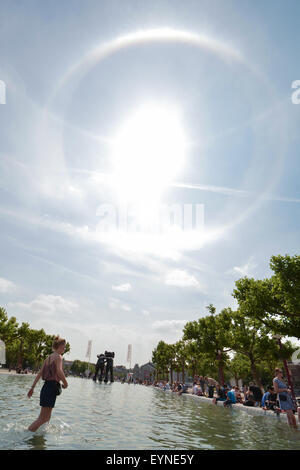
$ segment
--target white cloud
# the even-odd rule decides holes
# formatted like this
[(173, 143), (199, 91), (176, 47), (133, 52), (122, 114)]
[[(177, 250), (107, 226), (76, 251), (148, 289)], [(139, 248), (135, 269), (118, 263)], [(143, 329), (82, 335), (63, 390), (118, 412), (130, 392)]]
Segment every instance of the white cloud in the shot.
[[(59, 325), (59, 333), (70, 342), (71, 350), (70, 354), (66, 355), (67, 360), (79, 359), (84, 361), (87, 347), (88, 340), (92, 340), (92, 349), (91, 362), (95, 363), (97, 359), (96, 355), (106, 350), (115, 352), (115, 357), (114, 364), (118, 364), (129, 365), (126, 363), (128, 343), (133, 345), (132, 356), (132, 362), (142, 364), (148, 362), (151, 358), (152, 351), (156, 346), (159, 340), (151, 330), (147, 330), (142, 326), (134, 326), (130, 324), (122, 325), (116, 323), (96, 322), (84, 324), (80, 321), (69, 322), (63, 318)], [(47, 318), (44, 323), (47, 333), (56, 333), (57, 329), (56, 324)]]
[(187, 322), (187, 320), (161, 320), (163, 321), (158, 320), (160, 321), (155, 321), (152, 326), (153, 329), (158, 332), (161, 333), (172, 335), (176, 334), (181, 333), (184, 326)]
[(189, 287), (200, 288), (200, 285), (198, 281), (194, 276), (187, 273), (186, 271), (177, 269), (177, 270), (170, 271), (166, 276), (165, 279), (165, 284), (170, 285), (181, 287)]
[(230, 269), (229, 273), (236, 274), (237, 273), (242, 276), (248, 276), (252, 275), (253, 272), (257, 266), (257, 263), (254, 262), (254, 257), (250, 257), (248, 261), (247, 261), (245, 265), (241, 266), (240, 267), (236, 266), (231, 270)]
[(51, 317), (55, 315), (57, 316), (66, 315), (72, 315), (74, 311), (78, 309), (78, 304), (71, 300), (58, 296), (52, 295), (40, 294), (33, 300), (27, 303), (25, 302), (12, 302), (7, 305), (14, 309), (21, 310), (27, 312), (29, 312), (34, 315), (43, 316), (47, 316)]
[(131, 307), (127, 305), (124, 304), (124, 306), (123, 304), (121, 308), (126, 311), (131, 311)]
[(4, 294), (8, 293), (12, 293), (16, 291), (16, 285), (12, 282), (3, 278), (0, 278), (0, 293), (4, 293)]
[(113, 298), (111, 298), (109, 302), (109, 308), (114, 309), (118, 307), (120, 303), (121, 302), (117, 299)]
[(151, 313), (147, 310), (143, 309), (142, 312), (143, 315), (145, 316), (149, 316), (150, 314)]
[(111, 298), (109, 303), (109, 307), (112, 309), (116, 309), (121, 308), (123, 310), (127, 311), (131, 311), (131, 307), (125, 304), (122, 304), (120, 300), (115, 298)]
[(129, 291), (133, 288), (132, 287), (130, 283), (124, 283), (126, 284), (122, 284), (117, 286), (112, 286), (112, 289), (116, 291), (125, 292)]

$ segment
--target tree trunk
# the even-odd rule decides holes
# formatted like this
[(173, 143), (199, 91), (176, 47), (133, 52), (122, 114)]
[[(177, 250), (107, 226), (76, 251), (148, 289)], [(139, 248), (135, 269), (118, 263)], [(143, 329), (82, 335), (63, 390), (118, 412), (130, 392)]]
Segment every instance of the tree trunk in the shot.
[(224, 385), (224, 378), (223, 369), (221, 365), (219, 365), (219, 382), (223, 387)]
[(259, 375), (254, 361), (253, 358), (250, 358), (251, 364), (251, 371), (255, 382), (262, 390), (263, 388), (262, 383)]
[(23, 362), (22, 353), (23, 346), (23, 342), (21, 339), (20, 345), (18, 358), (18, 362), (17, 367), (21, 369), (22, 369), (22, 360)]
[(222, 353), (220, 353), (219, 355), (218, 353), (219, 367), (219, 382), (223, 387), (224, 385), (224, 377), (222, 363)]

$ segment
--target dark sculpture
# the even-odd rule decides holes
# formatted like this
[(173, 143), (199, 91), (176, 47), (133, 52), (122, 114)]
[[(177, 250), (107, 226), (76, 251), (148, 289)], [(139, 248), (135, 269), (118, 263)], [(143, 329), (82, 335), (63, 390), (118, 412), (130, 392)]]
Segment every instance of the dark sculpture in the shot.
[(114, 352), (109, 352), (105, 351), (106, 365), (105, 374), (105, 378), (104, 382), (107, 383), (108, 381), (108, 373), (110, 373), (110, 381), (111, 383), (114, 382), (113, 375), (113, 359), (115, 355)]
[(93, 380), (96, 381), (99, 370), (100, 370), (99, 382), (101, 383), (103, 378), (104, 372), (104, 367), (105, 369), (105, 377), (104, 382), (107, 383), (108, 381), (108, 374), (110, 371), (110, 383), (114, 382), (113, 375), (113, 359), (115, 355), (114, 352), (111, 352), (105, 351), (105, 354), (103, 354), (97, 355), (98, 359), (96, 366), (95, 373)]
[(105, 361), (105, 356), (102, 354), (98, 355), (97, 354), (98, 360), (96, 365), (95, 374), (92, 380), (96, 381), (99, 370), (100, 368), (100, 372), (99, 381), (102, 382), (102, 378), (104, 373)]

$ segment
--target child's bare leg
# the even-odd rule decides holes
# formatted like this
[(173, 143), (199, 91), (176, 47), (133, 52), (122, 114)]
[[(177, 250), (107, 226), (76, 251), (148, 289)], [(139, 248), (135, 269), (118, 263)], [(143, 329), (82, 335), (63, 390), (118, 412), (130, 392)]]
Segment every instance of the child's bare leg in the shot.
[(287, 413), (288, 421), (291, 427), (297, 428), (296, 418), (295, 417), (292, 411), (293, 410), (288, 410)]
[(51, 417), (52, 409), (53, 408), (47, 407), (42, 407), (41, 410), (40, 414), (36, 421), (33, 422), (27, 429), (33, 432), (34, 432), (43, 424), (49, 421)]

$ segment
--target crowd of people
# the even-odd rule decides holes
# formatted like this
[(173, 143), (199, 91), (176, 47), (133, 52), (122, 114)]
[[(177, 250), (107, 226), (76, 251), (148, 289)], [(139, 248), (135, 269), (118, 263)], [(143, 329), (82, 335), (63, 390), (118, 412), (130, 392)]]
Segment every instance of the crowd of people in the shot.
[[(290, 426), (297, 427), (295, 415), (298, 412), (298, 419), (300, 423), (300, 408), (292, 397), (291, 391), (285, 383), (283, 379), (283, 371), (277, 367), (272, 385), (269, 385), (264, 393), (261, 388), (251, 381), (248, 386), (244, 385), (241, 389), (237, 386), (220, 385), (214, 378), (194, 375), (192, 388), (185, 383), (179, 381), (172, 383), (165, 381), (153, 382), (149, 379), (143, 380), (134, 379), (132, 375), (127, 379), (118, 377), (121, 383), (130, 383), (146, 385), (147, 386), (152, 385), (165, 391), (169, 391), (179, 395), (190, 393), (194, 395), (206, 397), (212, 399), (212, 403), (217, 404), (218, 401), (222, 402), (226, 407), (238, 404), (246, 406), (261, 407), (265, 410), (273, 411), (278, 414), (281, 413), (286, 413)], [(40, 403), (41, 409), (39, 417), (28, 427), (29, 431), (36, 431), (41, 425), (50, 420), (51, 414), (56, 402), (56, 397), (61, 394), (63, 388), (67, 388), (68, 384), (63, 368), (63, 361), (62, 356), (66, 347), (66, 340), (58, 336), (54, 338), (52, 348), (53, 352), (45, 360), (41, 369), (38, 373), (27, 395), (29, 399), (33, 394), (36, 385), (41, 378), (45, 381), (40, 392)], [(112, 358), (107, 354), (115, 354), (105, 352), (106, 357)], [(111, 374), (111, 382), (114, 380)]]
[(184, 393), (189, 393), (189, 388), (187, 384), (176, 381), (174, 383), (170, 384), (169, 382), (165, 381), (159, 381), (153, 383), (153, 386), (157, 387), (163, 390), (168, 391), (174, 392), (180, 395)]
[(212, 399), (212, 403), (217, 404), (220, 400), (226, 408), (235, 404), (239, 404), (244, 406), (259, 407), (266, 411), (271, 411), (277, 414), (286, 413), (290, 426), (297, 427), (295, 415), (298, 412), (298, 419), (300, 423), (300, 408), (295, 400), (292, 399), (290, 390), (282, 380), (282, 369), (276, 369), (272, 385), (268, 385), (265, 391), (253, 382), (249, 382), (249, 384), (242, 387), (227, 385), (228, 384), (221, 385), (212, 377), (194, 376), (193, 386), (191, 387), (184, 383), (176, 382), (172, 383), (165, 381), (154, 382), (153, 385), (163, 390), (175, 392), (179, 395), (183, 393), (187, 393)]

